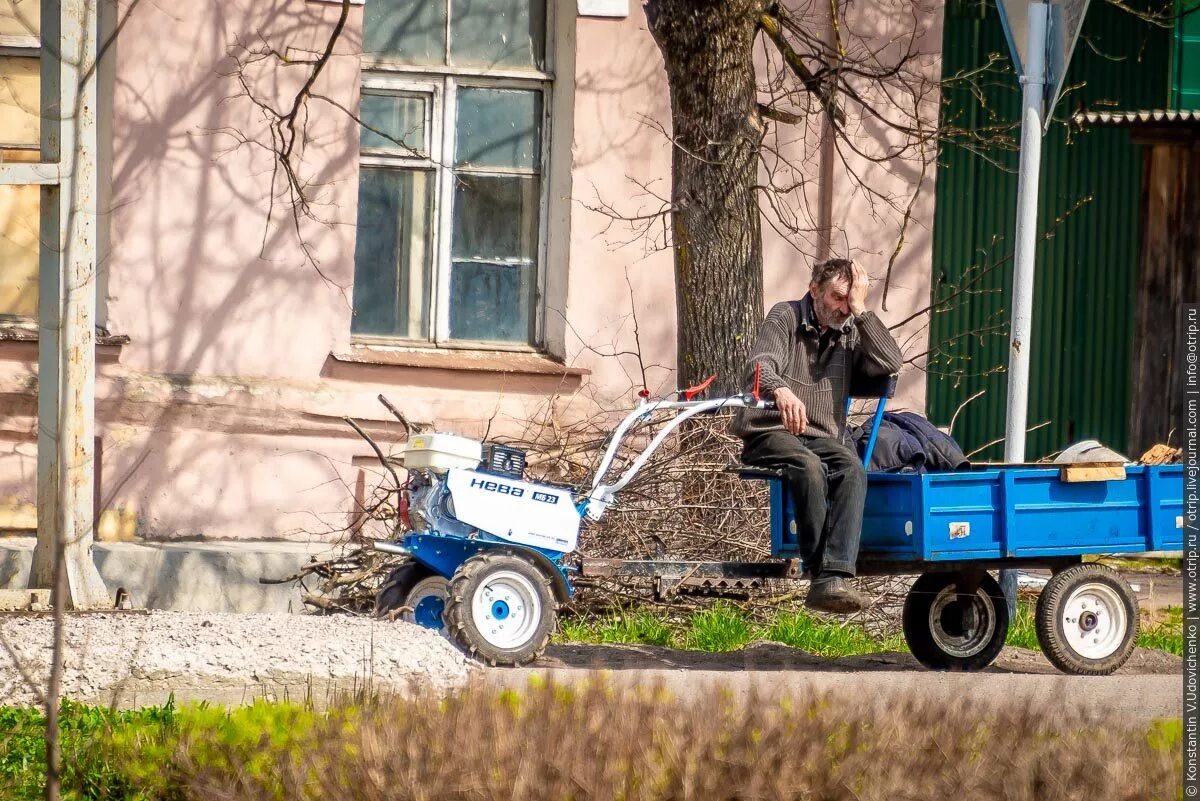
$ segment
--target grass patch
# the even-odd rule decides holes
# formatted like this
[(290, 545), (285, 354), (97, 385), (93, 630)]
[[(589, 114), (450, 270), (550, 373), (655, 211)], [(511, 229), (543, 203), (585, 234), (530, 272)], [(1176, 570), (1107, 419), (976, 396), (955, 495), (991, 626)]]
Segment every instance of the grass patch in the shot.
[(1172, 625), (1168, 622), (1144, 628), (1140, 631), (1137, 637), (1137, 645), (1144, 648), (1150, 648), (1159, 650), (1179, 656), (1183, 655), (1183, 634), (1181, 625)]
[(719, 602), (711, 607), (699, 612), (692, 616), (687, 627), (681, 634), (681, 642), (686, 649), (713, 652), (723, 652), (735, 650), (743, 647), (756, 637), (753, 628), (741, 611), (729, 604)]
[[(811, 797), (839, 801), (949, 797), (989, 801), (1034, 801), (1071, 776), (1071, 798), (1099, 801), (1176, 797), (1182, 774), (1181, 721), (1168, 719), (1145, 724), (1114, 717), (1099, 720), (1065, 704), (987, 703), (967, 696), (933, 701), (897, 691), (829, 694), (808, 692), (734, 699), (716, 687), (680, 698), (658, 687), (620, 689), (601, 681), (565, 686), (540, 678), (523, 688), (499, 691), (483, 684), (441, 695), (343, 697), (321, 712), (290, 704), (259, 702), (249, 707), (165, 706), (125, 712), (75, 705), (65, 706), (64, 801), (227, 801), (237, 799), (316, 801), (437, 801), (468, 798), (478, 801), (574, 799), (580, 801)], [(0, 731), (0, 799), (23, 801), (42, 797), (45, 758), (39, 709), (0, 709), (7, 731)], [(723, 638), (733, 632), (728, 614), (717, 627)]]
[[(898, 633), (882, 639), (873, 637), (857, 624), (821, 618), (802, 609), (782, 611), (764, 623), (755, 623), (737, 607), (726, 602), (719, 602), (708, 608), (680, 619), (645, 610), (623, 611), (599, 618), (562, 618), (556, 642), (566, 643), (649, 645), (710, 652), (724, 652), (738, 649), (756, 640), (770, 640), (822, 656), (834, 658), (884, 652), (907, 652), (907, 646), (902, 635)], [(1173, 607), (1160, 611), (1153, 622), (1144, 621), (1136, 645), (1182, 656), (1182, 609)], [(1006, 638), (1006, 645), (1034, 650), (1041, 649), (1036, 634), (1034, 603), (1021, 599)]]
[(872, 637), (860, 625), (823, 619), (804, 610), (789, 610), (780, 612), (764, 623), (755, 623), (738, 607), (726, 602), (719, 602), (708, 608), (681, 618), (655, 614), (647, 610), (621, 611), (608, 616), (587, 618), (562, 618), (556, 641), (564, 643), (654, 645), (679, 649), (712, 652), (725, 652), (739, 649), (756, 640), (768, 640), (781, 643), (823, 656), (838, 657), (884, 652), (908, 651), (902, 635), (898, 634), (882, 639)]
[[(183, 791), (191, 774), (234, 773), (255, 785), (257, 798), (284, 799), (284, 788), (275, 772), (280, 759), (312, 745), (312, 735), (319, 716), (311, 708), (289, 703), (272, 703), (261, 700), (249, 705), (230, 708), (200, 704), (178, 707), (173, 703), (134, 710), (120, 710), (84, 705), (63, 699), (60, 717), (64, 800), (97, 799), (128, 799), (132, 801), (180, 801), (194, 796)], [(0, 797), (7, 801), (32, 801), (43, 798), (46, 777), (45, 716), (40, 708), (0, 707)]]
[(670, 647), (673, 643), (673, 630), (667, 622), (648, 611), (636, 611), (619, 613), (606, 619), (590, 621), (578, 618), (565, 618), (561, 619), (559, 639), (566, 642), (597, 644), (645, 644)]
[(873, 639), (861, 626), (850, 624), (834, 624), (820, 619), (802, 610), (780, 614), (766, 630), (766, 639), (778, 642), (822, 656), (831, 657), (841, 657), (888, 651), (908, 651), (902, 635), (896, 634), (882, 640)]
[(1036, 633), (1034, 604), (1019, 598), (1016, 617), (1012, 620), (1004, 643), (1009, 646), (1038, 650), (1040, 646)]
[(1168, 753), (1172, 753), (1181, 749), (1183, 729), (1183, 723), (1180, 718), (1155, 720), (1151, 725), (1148, 735), (1148, 743), (1157, 750)]
[(1116, 570), (1138, 572), (1158, 572), (1167, 573), (1178, 572), (1182, 570), (1182, 558), (1141, 558), (1129, 556), (1101, 555), (1087, 555), (1083, 557), (1083, 562), (1103, 564)]

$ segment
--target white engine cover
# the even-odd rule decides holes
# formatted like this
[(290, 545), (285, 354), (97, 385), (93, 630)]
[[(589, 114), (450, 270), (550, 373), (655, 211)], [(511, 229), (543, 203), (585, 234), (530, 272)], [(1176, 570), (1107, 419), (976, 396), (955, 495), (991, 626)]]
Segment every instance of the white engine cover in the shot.
[(471, 470), (450, 469), (447, 476), (447, 486), (453, 502), (454, 517), (461, 522), (511, 542), (562, 552), (575, 550), (579, 532), (580, 518), (569, 491)]

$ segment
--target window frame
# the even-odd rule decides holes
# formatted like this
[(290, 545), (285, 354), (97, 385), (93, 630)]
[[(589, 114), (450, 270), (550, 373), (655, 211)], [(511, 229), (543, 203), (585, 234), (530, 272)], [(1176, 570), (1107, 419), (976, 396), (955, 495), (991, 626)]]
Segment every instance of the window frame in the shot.
[[(9, 58), (27, 58), (40, 64), (42, 50), (40, 36), (7, 34), (0, 36), (0, 57)], [(34, 161), (41, 161), (41, 140), (32, 145), (26, 144), (0, 142), (0, 161), (6, 161), (3, 151), (14, 151), (34, 154)], [(38, 314), (29, 315), (0, 310), (0, 324), (36, 324)], [(34, 274), (34, 282), (40, 282), (40, 259)]]
[[(554, 68), (557, 1), (545, 0), (544, 70), (504, 68), (496, 69), (459, 67), (452, 65), (414, 65), (397, 63), (384, 58), (361, 58), (360, 85), (362, 94), (401, 94), (419, 92), (432, 94), (429, 159), (359, 153), (359, 165), (374, 168), (432, 168), (434, 175), (433, 218), (436, 222), (430, 245), (433, 255), (428, 339), (351, 332), (352, 344), (445, 349), (540, 352), (546, 347), (546, 291), (549, 238), (550, 163), (554, 93)], [(531, 300), (532, 342), (450, 339), (449, 325), (455, 178), (454, 158), (457, 127), (457, 90), (461, 87), (473, 87), (535, 91), (541, 94), (539, 157), (536, 173), (514, 172), (521, 175), (536, 174), (539, 180), (534, 296)], [(498, 169), (470, 168), (461, 171), (495, 175), (504, 172)], [(451, 8), (447, 8), (447, 45), (449, 49)]]

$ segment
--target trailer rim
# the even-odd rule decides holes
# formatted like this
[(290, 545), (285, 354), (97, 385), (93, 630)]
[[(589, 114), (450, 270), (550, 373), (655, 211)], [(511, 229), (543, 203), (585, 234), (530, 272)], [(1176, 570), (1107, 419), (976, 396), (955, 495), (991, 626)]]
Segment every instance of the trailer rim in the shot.
[[(995, 607), (987, 593), (980, 590), (967, 594), (961, 593), (955, 585), (941, 589), (931, 606), (928, 618), (929, 630), (935, 642), (945, 653), (958, 658), (966, 659), (981, 653), (991, 642), (996, 626)], [(955, 631), (956, 626), (946, 624), (956, 622), (961, 623), (966, 611), (959, 607), (965, 599), (970, 606), (977, 625), (971, 626), (963, 625), (961, 633)], [(984, 625), (978, 624), (981, 619)]]
[(1103, 659), (1115, 653), (1123, 644), (1128, 628), (1128, 617), (1122, 600), (1116, 591), (1105, 583), (1090, 582), (1081, 585), (1070, 594), (1060, 613), (1062, 629), (1071, 647), (1082, 656), (1089, 659)]
[(1135, 650), (1139, 619), (1138, 599), (1128, 583), (1117, 571), (1099, 564), (1085, 563), (1055, 575), (1043, 589), (1036, 608), (1036, 631), (1042, 651), (1052, 664), (1064, 672), (1079, 675), (1109, 675), (1121, 667)]

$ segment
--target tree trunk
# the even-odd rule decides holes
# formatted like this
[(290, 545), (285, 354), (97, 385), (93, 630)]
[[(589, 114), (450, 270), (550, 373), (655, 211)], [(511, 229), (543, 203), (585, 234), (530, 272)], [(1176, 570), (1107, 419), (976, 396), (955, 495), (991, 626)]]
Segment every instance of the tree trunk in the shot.
[(724, 387), (736, 386), (763, 314), (761, 229), (755, 189), (763, 127), (758, 111), (752, 48), (763, 0), (647, 0), (645, 7), (649, 27), (663, 55), (671, 98), (673, 147), (672, 169), (673, 233), (678, 339), (678, 383), (685, 388), (715, 373)]

